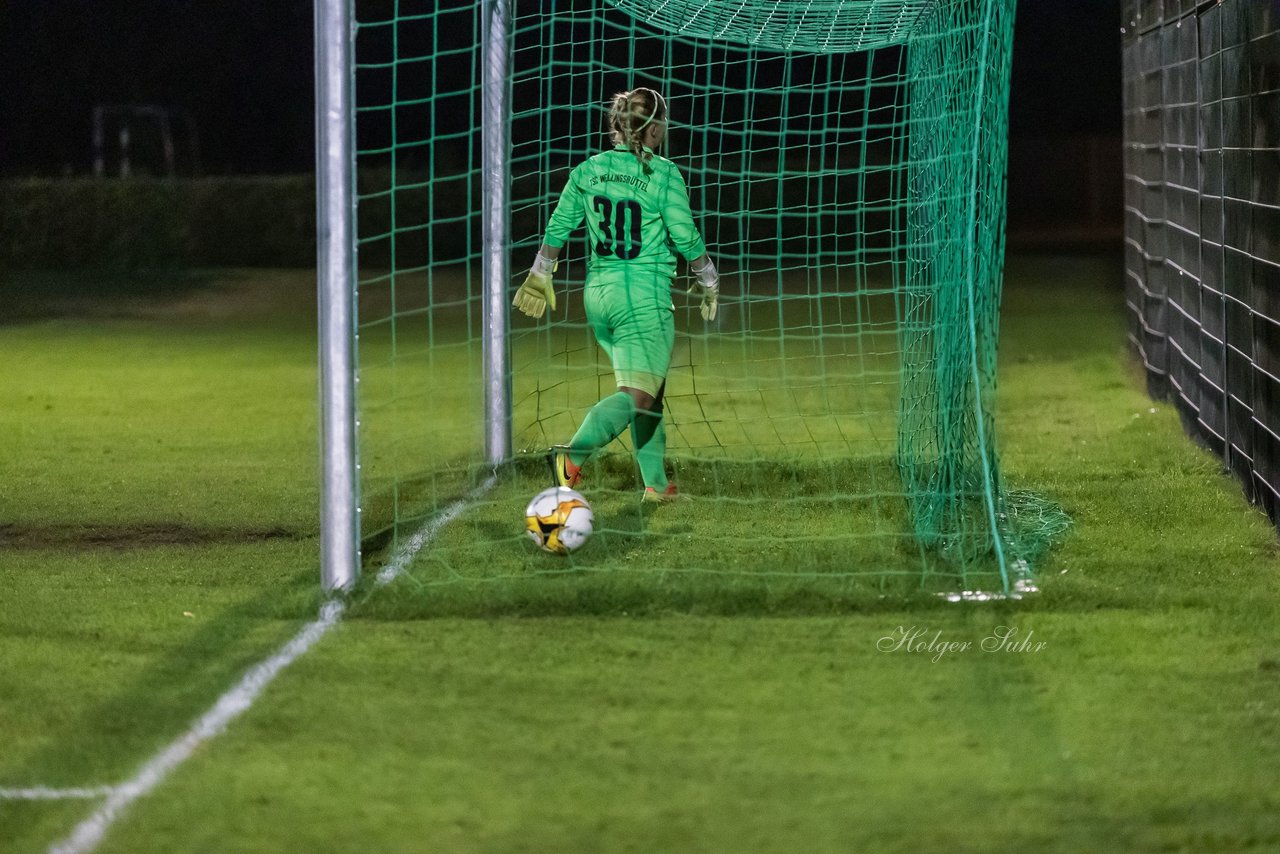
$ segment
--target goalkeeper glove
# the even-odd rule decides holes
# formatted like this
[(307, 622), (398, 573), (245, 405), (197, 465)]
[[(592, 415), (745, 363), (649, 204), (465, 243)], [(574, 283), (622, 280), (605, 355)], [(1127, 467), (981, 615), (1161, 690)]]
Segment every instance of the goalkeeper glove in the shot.
[(709, 257), (702, 268), (696, 268), (691, 263), (690, 270), (697, 278), (693, 285), (687, 292), (691, 295), (701, 295), (700, 313), (705, 322), (715, 321), (718, 305), (719, 279), (718, 273)]
[(557, 307), (552, 282), (552, 275), (559, 263), (538, 253), (532, 266), (524, 282), (518, 290), (512, 305), (528, 317), (541, 318), (548, 304), (553, 311)]

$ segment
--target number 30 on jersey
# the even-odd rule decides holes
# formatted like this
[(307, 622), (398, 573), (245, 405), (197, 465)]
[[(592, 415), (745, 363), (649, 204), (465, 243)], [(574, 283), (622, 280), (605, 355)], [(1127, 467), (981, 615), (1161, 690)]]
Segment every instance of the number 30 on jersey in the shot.
[(613, 255), (622, 260), (630, 260), (637, 257), (641, 250), (641, 207), (636, 200), (623, 200), (616, 203), (606, 196), (596, 194), (593, 198), (593, 205), (600, 218), (599, 224), (600, 238), (596, 246), (597, 254), (603, 256)]

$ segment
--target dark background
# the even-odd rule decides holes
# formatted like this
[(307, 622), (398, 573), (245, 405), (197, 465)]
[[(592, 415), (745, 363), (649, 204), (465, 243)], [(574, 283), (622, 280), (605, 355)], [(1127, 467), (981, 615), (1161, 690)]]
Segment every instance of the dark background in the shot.
[[(94, 175), (93, 110), (98, 105), (157, 105), (173, 111), (176, 175), (308, 175), (314, 168), (312, 0), (202, 0), (0, 0), (0, 179)], [(1120, 246), (1122, 211), (1120, 0), (1022, 0), (1017, 9), (1010, 116), (1008, 236), (1012, 248)], [(131, 121), (130, 174), (163, 174), (165, 161), (155, 120)], [(119, 118), (104, 121), (104, 175), (120, 175)], [(360, 0), (356, 14), (375, 20), (389, 16), (388, 0)], [(15, 208), (19, 224), (28, 221), (53, 189), (40, 191)], [(299, 219), (310, 206), (305, 186), (286, 214), (272, 214), (271, 221)], [(439, 32), (441, 45), (473, 38), (470, 30), (455, 23)], [(422, 2), (423, 9), (469, 7), (469, 0)], [(23, 254), (42, 241), (28, 236), (9, 241)], [(59, 203), (72, 209), (101, 207), (98, 202), (76, 198)], [(284, 251), (272, 243), (253, 256), (256, 264)], [(279, 198), (278, 188), (264, 187), (258, 195)], [(52, 219), (46, 230), (56, 237), (61, 227)], [(103, 231), (99, 223), (82, 225), (82, 230)], [(248, 203), (241, 199), (228, 203), (244, 211)], [(80, 186), (81, 194), (106, 192)], [(248, 234), (232, 242), (248, 246)], [(454, 23), (466, 16), (443, 16)]]
[[(313, 155), (312, 0), (96, 0), (11, 0), (0, 8), (0, 176), (87, 174), (92, 168), (91, 111), (98, 104), (155, 104), (188, 111), (198, 129), (202, 171), (210, 175), (311, 172)], [(1023, 0), (1017, 10), (1010, 129), (1013, 140), (1120, 135), (1120, 14), (1117, 0)]]
[(198, 130), (203, 171), (212, 174), (295, 173), (313, 170), (312, 11), (310, 0), (19, 0), (9, 0), (0, 23), (0, 58), (4, 82), (0, 104), (0, 172), (5, 176), (87, 174), (92, 168), (91, 111), (97, 104), (155, 104), (190, 111)]

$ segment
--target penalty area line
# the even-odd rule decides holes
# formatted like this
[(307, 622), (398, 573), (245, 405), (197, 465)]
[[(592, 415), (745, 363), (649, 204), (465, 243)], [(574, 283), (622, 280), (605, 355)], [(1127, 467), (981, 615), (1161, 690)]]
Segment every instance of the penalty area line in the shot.
[[(204, 743), (220, 735), (234, 719), (244, 713), (283, 669), (309, 650), (340, 621), (347, 608), (345, 600), (333, 599), (323, 604), (316, 619), (306, 625), (276, 653), (253, 667), (182, 735), (148, 760), (133, 778), (119, 785), (98, 789), (45, 791), (93, 791), (88, 797), (106, 797), (100, 808), (74, 828), (66, 838), (49, 847), (50, 854), (86, 854), (96, 848), (109, 829), (134, 801), (150, 792)], [(437, 535), (442, 527), (452, 521), (497, 482), (494, 475), (466, 497), (455, 502), (423, 525), (395, 554), (392, 559), (376, 576), (376, 587), (385, 586), (403, 573), (419, 551)], [(32, 789), (11, 791), (42, 791), (44, 786)]]

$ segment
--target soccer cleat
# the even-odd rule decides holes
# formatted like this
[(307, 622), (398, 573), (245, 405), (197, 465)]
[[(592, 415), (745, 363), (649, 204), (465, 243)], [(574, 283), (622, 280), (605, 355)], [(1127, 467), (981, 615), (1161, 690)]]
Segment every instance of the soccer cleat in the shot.
[(581, 479), (581, 467), (573, 463), (569, 456), (568, 446), (554, 446), (548, 451), (547, 460), (552, 470), (553, 480), (556, 485), (562, 487), (573, 488), (577, 486)]
[(664, 503), (684, 500), (688, 497), (679, 493), (675, 483), (669, 483), (664, 491), (660, 492), (652, 487), (646, 487), (642, 495), (642, 501), (648, 503)]

